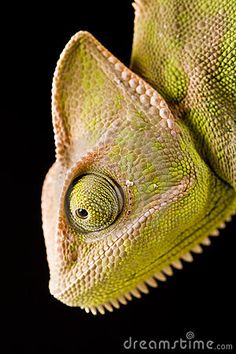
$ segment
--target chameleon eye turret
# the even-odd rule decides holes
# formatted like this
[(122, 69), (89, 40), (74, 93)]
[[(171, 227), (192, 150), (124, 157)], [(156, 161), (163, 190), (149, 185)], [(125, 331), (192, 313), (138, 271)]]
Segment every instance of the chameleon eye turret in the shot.
[(66, 200), (66, 207), (68, 215), (72, 225), (83, 232), (92, 232), (101, 230), (106, 228), (113, 224), (122, 210), (123, 204), (123, 198), (120, 190), (110, 178), (95, 174), (88, 174), (76, 179), (69, 188)]

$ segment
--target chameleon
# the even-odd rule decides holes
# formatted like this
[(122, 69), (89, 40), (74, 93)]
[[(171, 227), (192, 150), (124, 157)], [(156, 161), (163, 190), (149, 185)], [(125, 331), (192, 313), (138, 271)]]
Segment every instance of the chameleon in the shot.
[(236, 210), (236, 61), (236, 2), (231, 0), (137, 0), (132, 4), (135, 10), (134, 33), (130, 68), (127, 67), (88, 32), (80, 31), (73, 36), (61, 54), (54, 73), (52, 89), (52, 115), (56, 149), (56, 161), (50, 169), (44, 181), (42, 196), (42, 209), (43, 229), (50, 274), (49, 288), (52, 295), (68, 306), (75, 306), (93, 314), (110, 312), (131, 300), (149, 292), (150, 287), (156, 287), (183, 266), (184, 262), (191, 262), (194, 255), (203, 251), (203, 246), (211, 243), (211, 236), (218, 236), (226, 221), (230, 221)]

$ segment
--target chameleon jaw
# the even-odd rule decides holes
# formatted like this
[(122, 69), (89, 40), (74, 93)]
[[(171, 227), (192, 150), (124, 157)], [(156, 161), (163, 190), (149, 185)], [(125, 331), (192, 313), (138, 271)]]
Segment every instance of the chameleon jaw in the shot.
[(192, 254), (199, 254), (203, 252), (204, 248), (201, 246), (207, 246), (211, 245), (211, 239), (208, 237), (219, 237), (220, 233), (219, 229), (224, 229), (226, 226), (225, 222), (231, 222), (232, 217), (230, 216), (225, 219), (225, 221), (218, 226), (218, 228), (211, 232), (209, 236), (205, 237), (199, 242), (194, 245), (191, 249), (179, 257), (174, 260), (160, 271), (155, 272), (152, 276), (148, 278), (124, 294), (99, 305), (93, 306), (80, 306), (86, 313), (90, 313), (90, 312), (94, 315), (100, 314), (105, 315), (106, 311), (113, 312), (114, 309), (119, 309), (121, 305), (125, 305), (134, 298), (141, 298), (142, 294), (149, 294), (149, 287), (153, 288), (157, 288), (159, 286), (159, 282), (163, 282), (167, 280), (167, 277), (174, 275), (173, 269), (182, 270), (184, 265), (183, 261), (188, 262), (192, 262), (194, 259)]
[[(132, 283), (124, 288), (114, 288), (107, 294), (106, 298), (92, 299), (88, 302), (86, 296), (76, 293), (76, 288), (79, 289), (78, 282), (87, 282), (89, 288), (91, 285), (85, 280), (87, 272), (91, 270), (92, 278), (98, 279), (94, 289), (96, 295), (102, 285), (103, 278), (102, 274), (114, 264), (114, 257), (117, 253), (121, 256), (124, 251), (123, 243), (124, 239), (120, 233), (114, 234), (102, 248), (103, 253), (95, 254), (96, 258), (94, 257), (94, 253), (90, 251), (90, 259), (87, 259), (87, 265), (80, 267), (80, 262), (76, 261), (76, 276), (70, 276), (67, 286), (62, 288), (58, 282), (59, 287), (51, 287), (50, 291), (57, 299), (70, 306), (79, 306), (87, 312), (104, 314), (106, 310), (111, 312), (115, 308), (119, 308), (121, 304), (126, 304), (134, 297), (141, 298), (141, 294), (149, 292), (148, 286), (153, 287), (157, 287), (156, 279), (159, 281), (166, 281), (166, 275), (173, 275), (173, 268), (182, 269), (182, 260), (189, 262), (193, 259), (191, 252), (196, 253), (201, 253), (202, 251), (200, 244), (209, 245), (210, 241), (206, 236), (210, 235), (217, 236), (219, 231), (215, 230), (215, 226), (211, 225), (202, 235), (198, 234), (197, 239), (191, 244), (189, 240), (185, 239), (182, 249), (175, 254), (169, 255), (169, 260), (167, 259), (161, 264), (147, 270), (146, 275), (142, 268), (137, 279), (133, 278)], [(167, 201), (174, 202), (176, 197), (176, 192), (180, 196), (186, 195), (187, 190), (191, 187), (191, 179), (184, 179), (177, 186), (170, 188), (162, 194), (160, 194), (158, 202), (155, 199), (155, 205), (149, 203), (149, 209), (150, 215), (143, 214), (140, 219), (136, 219), (134, 230), (124, 234), (129, 237), (134, 238), (138, 231), (140, 226), (144, 224), (143, 218), (150, 216), (158, 209), (166, 207)], [(220, 222), (224, 221), (228, 221), (227, 216), (235, 212), (232, 210), (226, 214), (216, 223), (216, 227), (222, 227), (226, 226)], [(59, 238), (65, 239), (68, 232), (63, 222), (64, 228), (60, 229), (65, 233)], [(105, 256), (106, 264), (102, 266), (101, 256)], [(61, 208), (60, 213), (61, 218), (63, 219), (63, 208)], [(66, 189), (66, 182), (63, 189)], [(92, 279), (90, 275), (88, 279)]]
[[(100, 253), (98, 258), (96, 254), (92, 262), (89, 262), (89, 266), (84, 269), (80, 272), (79, 279), (85, 277), (88, 271), (92, 271), (95, 265), (105, 257), (109, 260), (109, 265), (112, 266), (112, 260), (110, 261), (110, 257), (111, 253), (117, 253), (118, 250), (120, 254), (125, 250), (122, 245), (126, 239), (132, 240), (136, 237), (140, 230), (140, 227), (149, 220), (155, 214), (166, 208), (167, 204), (175, 203), (180, 198), (186, 195), (188, 188), (192, 186), (191, 178), (183, 178), (177, 186), (173, 186), (162, 194), (154, 204), (152, 203), (149, 207), (140, 217), (135, 219), (131, 225), (127, 228), (125, 232), (119, 229), (113, 234), (111, 239), (107, 241), (102, 253)], [(59, 299), (63, 303), (67, 292), (71, 292), (71, 290), (77, 284), (78, 278), (75, 278), (66, 288), (62, 289), (55, 287), (50, 289), (52, 295)], [(71, 232), (67, 229), (66, 225), (62, 220), (64, 211), (63, 202), (61, 210), (63, 210), (58, 227), (61, 230), (63, 239)], [(67, 188), (68, 183), (67, 183), (74, 171), (73, 167), (67, 177), (63, 190), (62, 196)], [(98, 238), (86, 239), (87, 244), (96, 242)], [(134, 290), (133, 296), (139, 297), (136, 290)], [(117, 308), (116, 300), (113, 300), (114, 302), (113, 306)], [(67, 305), (75, 306), (73, 302), (67, 303)], [(129, 180), (128, 187), (133, 185)], [(125, 301), (122, 296), (123, 304)], [(128, 300), (131, 298), (128, 294)]]

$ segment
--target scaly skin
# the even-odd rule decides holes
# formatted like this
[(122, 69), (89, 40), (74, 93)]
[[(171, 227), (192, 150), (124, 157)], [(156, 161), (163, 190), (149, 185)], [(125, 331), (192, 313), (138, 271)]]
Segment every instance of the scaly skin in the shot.
[[(52, 95), (52, 108), (56, 147), (56, 161), (48, 173), (44, 184), (42, 200), (43, 226), (50, 272), (50, 291), (58, 299), (70, 306), (79, 306), (92, 313), (109, 311), (135, 296), (140, 298), (140, 292), (148, 292), (147, 284), (154, 287), (158, 285), (155, 279), (162, 280), (173, 273), (171, 266), (182, 268), (181, 259), (192, 261), (191, 252), (202, 252), (200, 244), (209, 244), (209, 235), (217, 235), (219, 227), (235, 213), (236, 204), (235, 151), (235, 41), (236, 30), (235, 25), (236, 8), (233, 1), (185, 1), (183, 6), (181, 1), (142, 0), (135, 3), (136, 14), (132, 66), (137, 75), (122, 64), (87, 32), (78, 32), (69, 42), (61, 55), (54, 75)], [(210, 25), (212, 30), (205, 32)]]

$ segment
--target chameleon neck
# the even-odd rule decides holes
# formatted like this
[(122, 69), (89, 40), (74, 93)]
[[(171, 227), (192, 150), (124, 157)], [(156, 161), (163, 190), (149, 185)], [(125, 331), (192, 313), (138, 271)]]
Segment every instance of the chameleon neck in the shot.
[[(219, 177), (236, 189), (236, 173), (235, 169), (236, 149), (235, 139), (236, 83), (235, 71), (236, 61), (236, 42), (235, 38), (236, 24), (232, 16), (236, 11), (236, 2), (228, 0), (217, 1), (207, 0), (185, 0), (171, 0), (163, 1), (151, 0), (143, 2), (141, 7), (136, 3), (136, 13), (134, 37), (131, 65), (132, 69), (150, 83), (156, 90), (160, 92), (169, 103), (174, 113), (184, 120), (196, 142), (196, 147), (203, 158)], [(189, 17), (189, 13), (195, 14)]]

